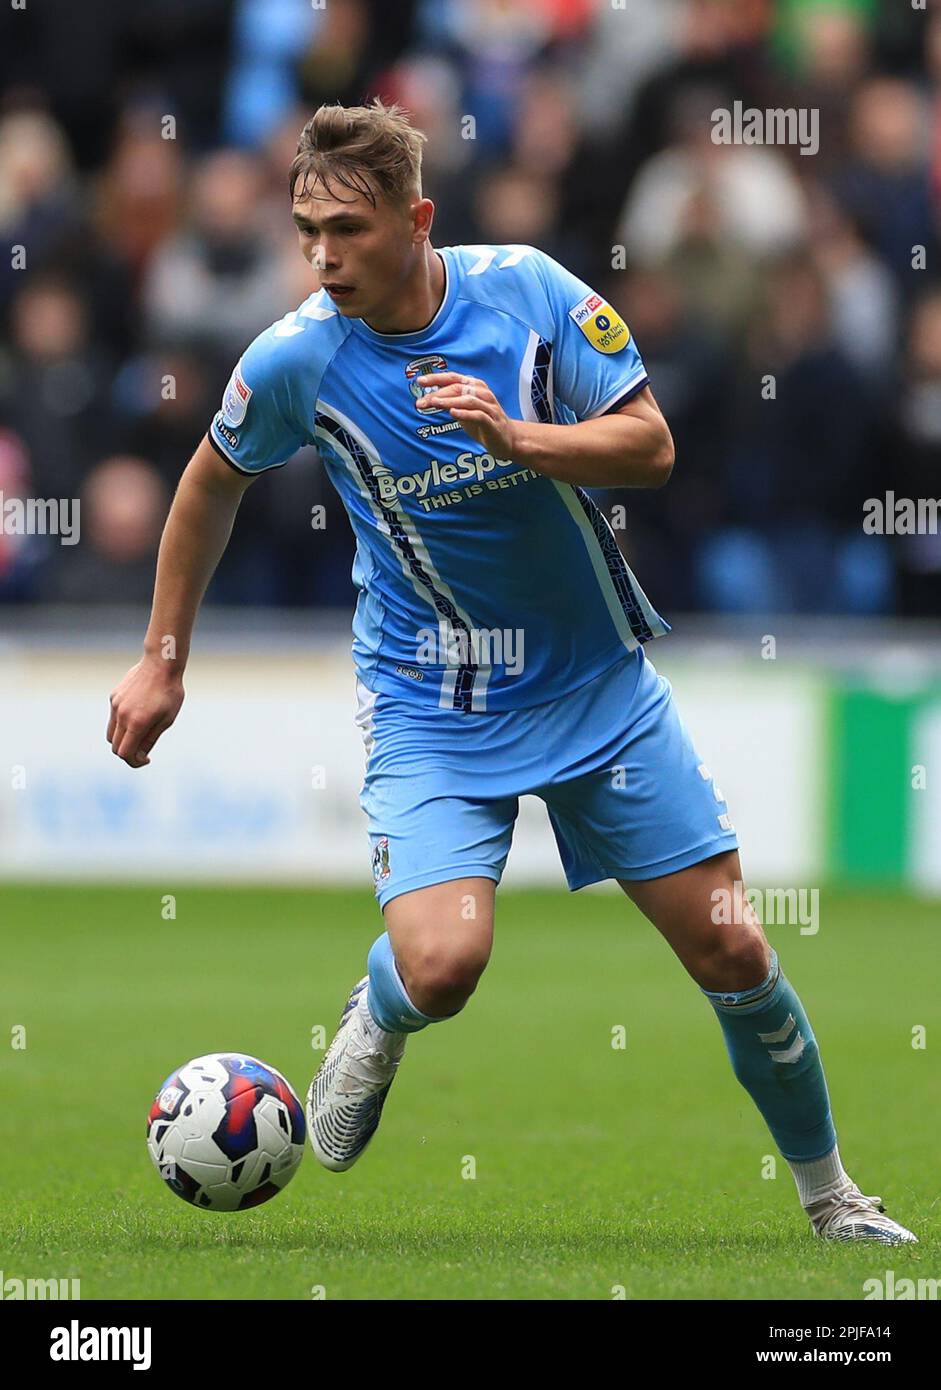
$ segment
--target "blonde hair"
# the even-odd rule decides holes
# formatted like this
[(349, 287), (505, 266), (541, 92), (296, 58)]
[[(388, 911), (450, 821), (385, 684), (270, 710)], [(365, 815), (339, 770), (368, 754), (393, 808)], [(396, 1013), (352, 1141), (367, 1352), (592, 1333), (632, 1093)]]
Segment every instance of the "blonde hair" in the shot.
[(289, 187), (292, 198), (306, 194), (317, 180), (326, 186), (337, 184), (363, 196), (375, 207), (377, 192), (392, 202), (404, 203), (414, 196), (421, 196), (422, 146), (427, 137), (410, 124), (407, 112), (396, 103), (387, 106), (377, 97), (367, 106), (322, 105), (303, 128), (289, 173)]

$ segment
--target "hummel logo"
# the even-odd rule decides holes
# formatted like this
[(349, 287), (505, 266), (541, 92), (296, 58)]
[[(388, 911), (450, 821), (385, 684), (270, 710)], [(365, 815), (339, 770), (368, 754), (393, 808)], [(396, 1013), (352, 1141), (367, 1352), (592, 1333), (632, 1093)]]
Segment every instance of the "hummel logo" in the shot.
[[(772, 1061), (784, 1064), (796, 1063), (802, 1055), (805, 1047), (805, 1041), (799, 1030), (791, 1046), (783, 1050), (775, 1050), (769, 1047), (769, 1055)], [(779, 1029), (769, 1033), (759, 1033), (758, 1037), (763, 1044), (781, 1043), (785, 1041), (796, 1026), (796, 1021), (793, 1015), (789, 1014), (785, 1024)]]

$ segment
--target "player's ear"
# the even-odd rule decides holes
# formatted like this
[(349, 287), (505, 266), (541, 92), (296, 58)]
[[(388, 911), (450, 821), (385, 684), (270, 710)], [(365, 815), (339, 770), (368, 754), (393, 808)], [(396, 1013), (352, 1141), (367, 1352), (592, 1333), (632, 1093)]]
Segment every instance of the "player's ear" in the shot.
[(427, 240), (430, 234), (435, 210), (435, 206), (431, 199), (422, 198), (414, 201), (411, 205), (410, 210), (413, 232), (412, 239), (416, 244)]

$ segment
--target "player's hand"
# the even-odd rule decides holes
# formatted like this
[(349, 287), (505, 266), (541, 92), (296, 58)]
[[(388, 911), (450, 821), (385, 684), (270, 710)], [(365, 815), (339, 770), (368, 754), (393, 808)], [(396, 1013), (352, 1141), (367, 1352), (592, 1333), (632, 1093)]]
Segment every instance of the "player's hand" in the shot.
[(168, 663), (158, 657), (145, 656), (127, 674), (110, 696), (111, 713), (106, 735), (114, 753), (134, 769), (150, 763), (149, 753), (162, 733), (173, 724), (185, 697), (181, 674), (168, 667)]
[(512, 459), (517, 422), (508, 417), (491, 389), (482, 379), (452, 372), (432, 372), (416, 377), (417, 384), (436, 388), (416, 400), (416, 405), (420, 414), (433, 410), (448, 410), (453, 419), (460, 421), (465, 432), (496, 458)]

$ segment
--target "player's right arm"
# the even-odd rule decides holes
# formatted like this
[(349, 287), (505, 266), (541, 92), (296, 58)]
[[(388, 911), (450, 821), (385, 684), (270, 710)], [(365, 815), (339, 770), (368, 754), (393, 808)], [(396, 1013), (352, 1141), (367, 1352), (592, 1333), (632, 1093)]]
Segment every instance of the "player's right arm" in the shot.
[(149, 764), (149, 753), (161, 734), (174, 723), (184, 698), (183, 675), (189, 653), (194, 623), (203, 595), (227, 545), (242, 496), (253, 480), (253, 474), (241, 473), (224, 461), (204, 436), (182, 475), (165, 525), (159, 549), (152, 611), (141, 658), (111, 694), (111, 712), (106, 736), (115, 754), (133, 768)]
[[(288, 346), (296, 341), (295, 314), (264, 331), (249, 345), (230, 377), (220, 408), (180, 480), (160, 544), (153, 606), (142, 658), (111, 695), (111, 715), (106, 736), (115, 754), (132, 767), (145, 766), (156, 740), (174, 722), (185, 697), (182, 682), (198, 607), (229, 539), (241, 497), (253, 478), (283, 464), (311, 439), (304, 423), (297, 418)], [(300, 369), (309, 377), (309, 353), (299, 357)]]

